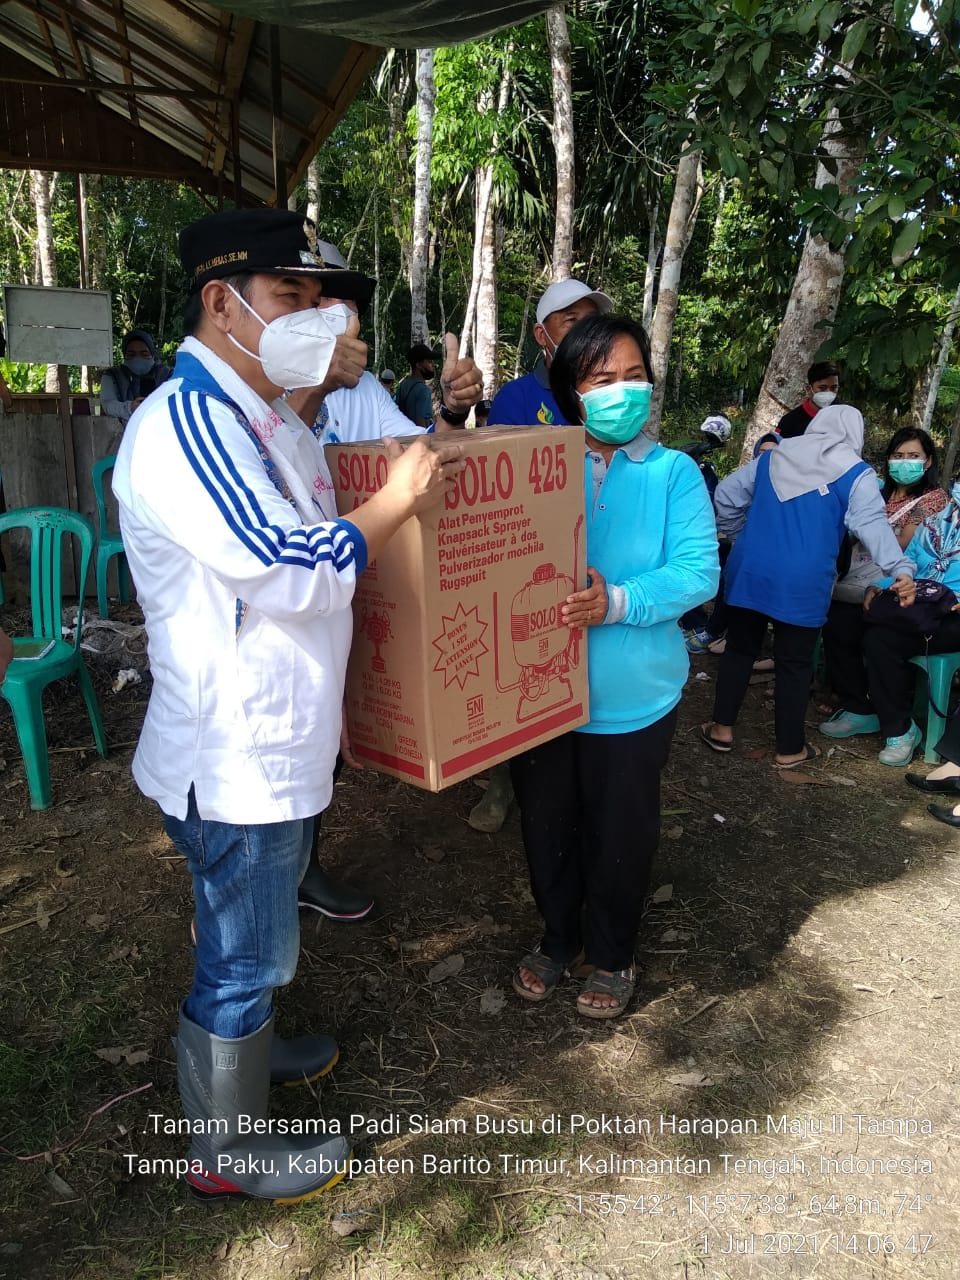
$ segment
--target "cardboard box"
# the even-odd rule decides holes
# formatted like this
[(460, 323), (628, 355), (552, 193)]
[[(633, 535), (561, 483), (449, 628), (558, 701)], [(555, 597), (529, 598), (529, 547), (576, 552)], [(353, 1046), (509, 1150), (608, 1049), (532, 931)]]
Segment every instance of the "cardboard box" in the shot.
[[(585, 633), (564, 627), (558, 613), (566, 596), (586, 583), (583, 493), (583, 428), (491, 428), (457, 435), (466, 452), (466, 466), (444, 507), (407, 522), (359, 580), (354, 602), (355, 630), (347, 680), (346, 703), (353, 752), (371, 767), (429, 790), (438, 791), (589, 720)], [(326, 447), (340, 512), (345, 517), (386, 481), (386, 459), (380, 442)]]

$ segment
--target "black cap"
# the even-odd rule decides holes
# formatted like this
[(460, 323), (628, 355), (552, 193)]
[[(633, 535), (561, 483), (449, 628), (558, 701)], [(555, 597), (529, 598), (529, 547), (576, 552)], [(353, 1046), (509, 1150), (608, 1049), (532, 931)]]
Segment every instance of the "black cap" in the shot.
[(436, 356), (432, 349), (428, 346), (422, 343), (418, 343), (413, 345), (409, 350), (408, 355), (408, 361), (411, 367), (425, 360), (436, 361)]
[(260, 208), (224, 211), (206, 216), (182, 230), (179, 236), (179, 253), (185, 271), (190, 278), (189, 292), (195, 293), (210, 281), (243, 273), (316, 276), (324, 282), (324, 293), (355, 301), (361, 311), (370, 300), (376, 282), (362, 273), (349, 270), (334, 246), (318, 241), (315, 223), (292, 210)]

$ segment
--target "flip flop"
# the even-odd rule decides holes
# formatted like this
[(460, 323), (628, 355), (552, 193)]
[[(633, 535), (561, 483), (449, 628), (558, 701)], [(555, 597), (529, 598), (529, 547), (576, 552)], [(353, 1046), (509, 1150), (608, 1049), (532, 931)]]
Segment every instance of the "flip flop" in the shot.
[(729, 753), (733, 748), (732, 742), (724, 742), (712, 736), (708, 729), (707, 725), (700, 725), (699, 734), (702, 742), (712, 750), (718, 753)]
[(803, 757), (799, 760), (788, 763), (779, 763), (775, 761), (772, 763), (774, 768), (781, 771), (788, 771), (798, 769), (813, 760), (821, 756), (822, 752), (814, 745), (806, 743), (804, 749), (805, 753)]

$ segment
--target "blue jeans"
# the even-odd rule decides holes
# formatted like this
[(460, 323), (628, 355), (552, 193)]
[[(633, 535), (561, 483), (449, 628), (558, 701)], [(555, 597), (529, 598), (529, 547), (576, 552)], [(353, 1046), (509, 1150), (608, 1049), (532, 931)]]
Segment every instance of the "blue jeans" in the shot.
[(238, 1039), (256, 1032), (271, 1016), (273, 988), (289, 984), (295, 973), (300, 947), (297, 888), (308, 866), (314, 819), (261, 824), (239, 825), (200, 819), (192, 787), (185, 820), (163, 814), (165, 830), (179, 852), (185, 857), (193, 883), (197, 937), (194, 984), (183, 1008), (188, 1018), (212, 1034), (225, 1039)]

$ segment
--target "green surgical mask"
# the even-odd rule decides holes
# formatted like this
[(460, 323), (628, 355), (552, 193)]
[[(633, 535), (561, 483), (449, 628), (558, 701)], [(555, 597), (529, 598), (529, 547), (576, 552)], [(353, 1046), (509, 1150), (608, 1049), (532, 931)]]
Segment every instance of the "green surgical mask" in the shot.
[(652, 387), (649, 382), (620, 381), (592, 389), (583, 394), (577, 393), (583, 406), (586, 428), (590, 435), (602, 443), (622, 445), (635, 438), (642, 430), (648, 419)]
[(908, 486), (913, 485), (921, 479), (925, 470), (925, 462), (921, 459), (903, 459), (901, 460), (890, 460), (888, 464), (890, 476), (897, 484)]

